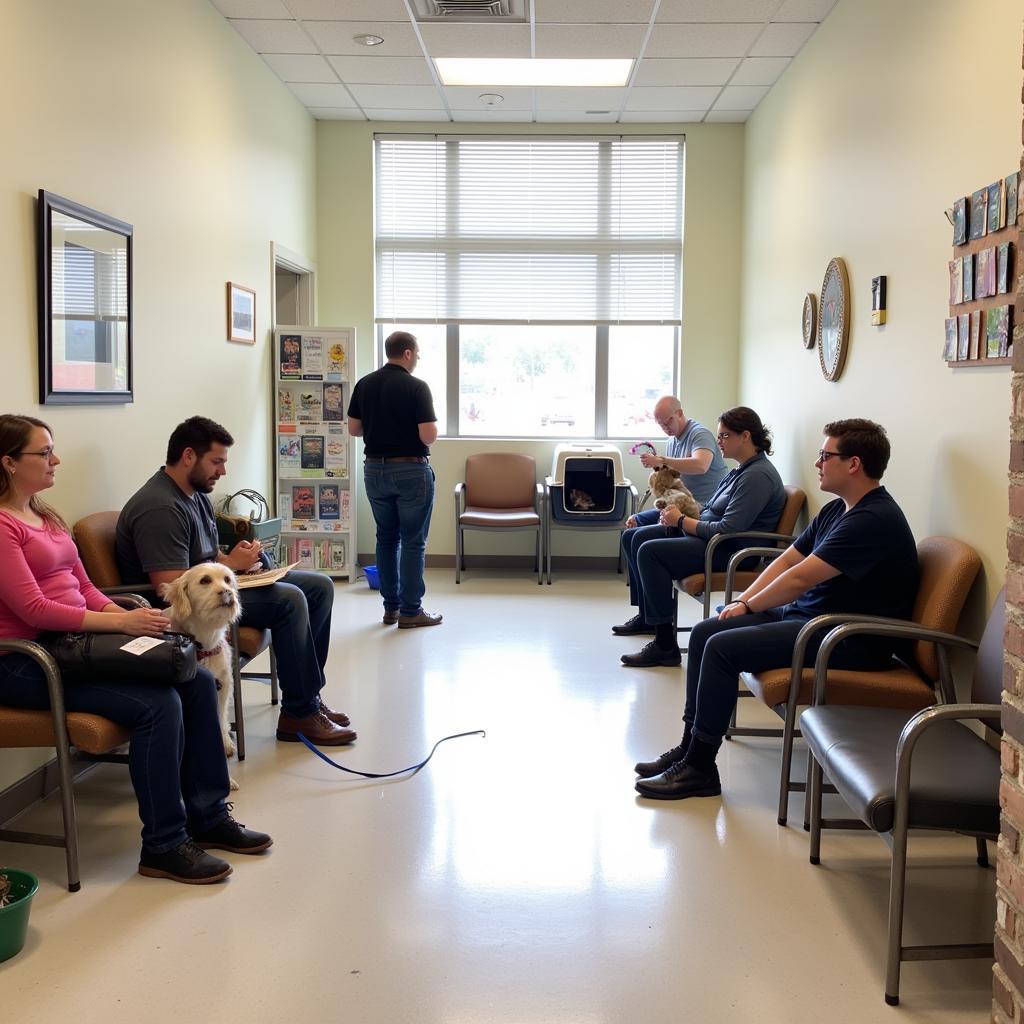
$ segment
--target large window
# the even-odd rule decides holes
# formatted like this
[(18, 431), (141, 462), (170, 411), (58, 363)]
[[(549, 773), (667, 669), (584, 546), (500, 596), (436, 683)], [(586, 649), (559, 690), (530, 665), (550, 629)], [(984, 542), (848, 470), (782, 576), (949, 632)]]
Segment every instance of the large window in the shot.
[(393, 329), (409, 329), (419, 337), (422, 357), (418, 373), (430, 383), (442, 431), (448, 435), (623, 437), (636, 436), (649, 419), (653, 398), (675, 389), (680, 305), (682, 206), (682, 139), (671, 137), (648, 138), (379, 136), (376, 140), (376, 311), (380, 340)]

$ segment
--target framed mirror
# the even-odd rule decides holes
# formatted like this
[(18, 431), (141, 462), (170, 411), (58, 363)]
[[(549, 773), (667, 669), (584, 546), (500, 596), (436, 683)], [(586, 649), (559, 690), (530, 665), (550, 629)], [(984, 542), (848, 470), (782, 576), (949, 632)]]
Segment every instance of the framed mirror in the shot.
[(40, 403), (47, 404), (132, 403), (132, 225), (41, 189), (38, 198), (38, 240)]

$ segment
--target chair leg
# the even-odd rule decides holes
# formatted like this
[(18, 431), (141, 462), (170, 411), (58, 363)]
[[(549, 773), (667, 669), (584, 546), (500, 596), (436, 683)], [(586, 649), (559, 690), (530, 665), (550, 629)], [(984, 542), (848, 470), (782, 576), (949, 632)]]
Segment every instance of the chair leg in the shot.
[(793, 748), (796, 720), (796, 707), (788, 708), (783, 731), (783, 742), (781, 764), (778, 815), (777, 820), (779, 825), (785, 826), (787, 822)]
[(464, 541), (462, 529), (456, 521), (456, 529), (455, 580), (456, 584), (461, 584), (461, 574), (463, 558), (463, 547)]
[(61, 797), (68, 884), (68, 892), (80, 891), (79, 860), (77, 825), (77, 815), (74, 796), (70, 749), (66, 733), (63, 729), (56, 729), (56, 749)]
[(236, 742), (236, 755), (239, 762), (245, 760), (245, 741), (244, 718), (242, 699), (242, 683), (240, 659), (240, 653), (236, 650), (233, 660), (233, 695)]
[(276, 707), (279, 703), (279, 699), (280, 695), (276, 656), (274, 651), (273, 644), (269, 649), (271, 688), (271, 705)]
[(543, 585), (543, 531), (539, 525), (537, 531), (536, 544), (535, 548), (536, 552), (536, 570), (538, 577), (538, 585)]
[(898, 1006), (902, 947), (902, 929), (904, 909), (908, 827), (907, 808), (903, 807), (903, 812), (897, 807), (894, 824), (892, 849), (885, 996), (885, 1003)]
[[(810, 816), (811, 798), (809, 786), (805, 786), (804, 813), (804, 818), (803, 823), (804, 831), (809, 831), (810, 825)], [(807, 763), (806, 768), (805, 777), (809, 781), (814, 762), (814, 758), (809, 747), (807, 753)]]
[(550, 518), (551, 514), (550, 507), (545, 510), (546, 517), (545, 523), (546, 578), (548, 586), (552, 584), (552, 531)]
[(982, 867), (989, 867), (989, 862), (986, 841), (984, 837), (978, 836), (976, 839), (977, 861), (978, 865)]
[(810, 772), (807, 785), (808, 798), (810, 805), (810, 827), (811, 839), (809, 857), (810, 863), (816, 865), (820, 863), (820, 854), (822, 819), (823, 768), (812, 755)]

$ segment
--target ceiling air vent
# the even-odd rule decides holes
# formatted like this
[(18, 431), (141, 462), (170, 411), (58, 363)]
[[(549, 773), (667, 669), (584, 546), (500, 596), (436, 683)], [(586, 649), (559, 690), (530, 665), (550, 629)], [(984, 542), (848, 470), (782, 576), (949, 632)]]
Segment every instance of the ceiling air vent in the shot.
[(435, 21), (484, 22), (492, 22), (496, 19), (512, 22), (525, 22), (525, 0), (417, 0), (417, 20), (421, 22)]

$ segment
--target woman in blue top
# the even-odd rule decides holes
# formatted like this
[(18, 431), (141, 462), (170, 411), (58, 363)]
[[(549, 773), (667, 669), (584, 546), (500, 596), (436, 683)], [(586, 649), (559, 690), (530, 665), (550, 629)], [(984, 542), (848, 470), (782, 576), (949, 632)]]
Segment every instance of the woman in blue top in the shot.
[[(706, 545), (713, 535), (750, 531), (774, 531), (786, 499), (780, 475), (767, 457), (771, 452), (771, 434), (751, 408), (737, 407), (720, 414), (716, 441), (723, 456), (739, 463), (723, 479), (697, 519), (681, 515), (677, 508), (664, 509), (659, 523), (629, 531), (623, 544), (629, 573), (631, 602), (640, 612), (612, 630), (617, 635), (653, 634), (655, 638), (636, 654), (621, 656), (624, 665), (635, 667), (680, 665), (681, 655), (676, 639), (673, 603), (673, 581), (704, 571)], [(723, 542), (716, 548), (713, 567), (717, 571), (725, 570), (729, 557), (743, 546), (745, 541)]]

